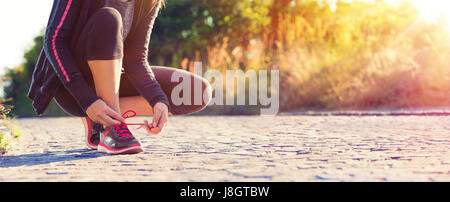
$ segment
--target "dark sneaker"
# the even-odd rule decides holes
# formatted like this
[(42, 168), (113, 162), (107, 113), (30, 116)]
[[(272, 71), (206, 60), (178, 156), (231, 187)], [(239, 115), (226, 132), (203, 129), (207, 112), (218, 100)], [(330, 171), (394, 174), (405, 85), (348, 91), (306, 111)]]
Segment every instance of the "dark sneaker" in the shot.
[(111, 154), (133, 154), (142, 152), (143, 150), (140, 143), (131, 133), (125, 123), (120, 123), (122, 124), (115, 125), (111, 127), (105, 128), (101, 133), (100, 142), (98, 146), (98, 151), (101, 152)]
[(87, 147), (91, 149), (95, 149), (96, 150), (98, 145), (100, 141), (100, 134), (103, 128), (103, 125), (95, 122), (93, 121), (88, 117), (83, 117), (82, 120), (85, 127), (85, 139)]

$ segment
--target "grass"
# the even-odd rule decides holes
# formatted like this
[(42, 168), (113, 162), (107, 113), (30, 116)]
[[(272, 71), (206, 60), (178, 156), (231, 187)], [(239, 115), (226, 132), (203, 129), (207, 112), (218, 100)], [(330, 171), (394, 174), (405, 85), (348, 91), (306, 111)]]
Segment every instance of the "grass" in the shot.
[[(22, 135), (20, 128), (16, 125), (7, 120), (1, 120), (0, 123), (0, 132), (1, 130), (0, 139), (0, 155), (5, 154), (8, 150), (10, 148), (11, 144), (18, 140)], [(9, 129), (10, 131), (7, 130)]]
[[(280, 71), (280, 111), (286, 111), (304, 109), (338, 110), (349, 110), (448, 106), (450, 102), (449, 92), (450, 88), (450, 37), (447, 21), (430, 22), (419, 20), (417, 10), (407, 3), (396, 7), (381, 2), (376, 4), (360, 3), (341, 3), (335, 12), (331, 12), (314, 4), (298, 1), (300, 8), (310, 8), (305, 9), (288, 8), (278, 19), (276, 34), (268, 28), (269, 32), (254, 36), (249, 45), (230, 46), (226, 37), (223, 43), (209, 48), (208, 69), (243, 69), (244, 71), (252, 69), (275, 69)], [(278, 43), (272, 43), (265, 35), (274, 35)]]

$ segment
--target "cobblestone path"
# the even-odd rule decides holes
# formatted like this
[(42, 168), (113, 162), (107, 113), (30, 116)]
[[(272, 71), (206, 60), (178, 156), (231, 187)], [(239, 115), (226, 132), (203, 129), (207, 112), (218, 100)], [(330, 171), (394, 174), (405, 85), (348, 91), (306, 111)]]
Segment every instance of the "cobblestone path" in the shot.
[[(450, 117), (441, 116), (273, 116), (180, 116), (170, 118), (168, 126), (164, 134), (157, 136), (148, 135), (143, 131), (130, 128), (137, 138), (141, 140), (145, 148), (145, 152), (135, 155), (112, 156), (87, 149), (83, 141), (83, 126), (79, 118), (21, 118), (14, 121), (21, 127), (24, 134), (19, 144), (11, 151), (0, 157), (0, 181), (209, 181), (383, 181), (450, 181)], [(137, 117), (131, 122), (139, 122), (150, 117)]]

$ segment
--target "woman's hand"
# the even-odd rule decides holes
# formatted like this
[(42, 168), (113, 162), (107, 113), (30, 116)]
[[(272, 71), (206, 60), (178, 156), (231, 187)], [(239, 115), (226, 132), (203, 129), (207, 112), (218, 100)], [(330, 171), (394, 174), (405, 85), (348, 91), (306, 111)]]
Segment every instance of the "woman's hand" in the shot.
[(147, 120), (144, 121), (144, 123), (143, 128), (150, 134), (156, 135), (162, 132), (166, 125), (168, 121), (168, 108), (166, 104), (159, 102), (154, 106), (153, 113), (153, 119), (151, 125), (149, 125)]
[(86, 113), (94, 122), (102, 124), (107, 127), (113, 126), (114, 125), (122, 123), (120, 122), (125, 122), (125, 119), (117, 112), (108, 106), (103, 100), (99, 99), (90, 105), (86, 111)]

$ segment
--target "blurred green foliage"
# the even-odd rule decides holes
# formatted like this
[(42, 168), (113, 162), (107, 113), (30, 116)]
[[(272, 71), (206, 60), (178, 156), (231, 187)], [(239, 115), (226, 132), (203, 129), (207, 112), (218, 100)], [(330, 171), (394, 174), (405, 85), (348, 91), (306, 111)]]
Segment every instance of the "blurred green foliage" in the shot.
[[(40, 35), (33, 39), (34, 44), (29, 50), (25, 52), (24, 57), (24, 63), (20, 66), (12, 68), (7, 68), (4, 76), (9, 79), (9, 84), (4, 87), (5, 97), (13, 100), (4, 103), (15, 106), (11, 113), (7, 115), (10, 117), (19, 116), (31, 116), (36, 115), (32, 107), (30, 99), (27, 96), (28, 90), (32, 79), (31, 78), (33, 71), (41, 50), (43, 46), (43, 30)], [(51, 115), (55, 116), (68, 115), (60, 109), (54, 101), (52, 101), (44, 115)]]

